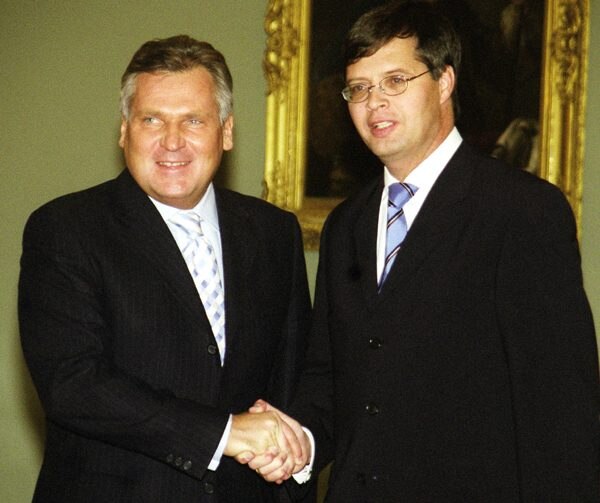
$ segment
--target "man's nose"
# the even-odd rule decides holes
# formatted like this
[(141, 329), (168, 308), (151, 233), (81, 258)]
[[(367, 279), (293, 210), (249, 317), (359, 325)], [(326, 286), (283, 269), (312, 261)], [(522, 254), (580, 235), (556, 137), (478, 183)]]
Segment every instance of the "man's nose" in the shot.
[(175, 151), (181, 149), (185, 144), (185, 139), (182, 133), (179, 129), (177, 125), (167, 125), (163, 136), (161, 140), (161, 146), (167, 150), (171, 151)]
[(368, 87), (368, 95), (366, 100), (367, 108), (371, 110), (374, 110), (383, 106), (387, 103), (387, 95), (383, 91), (380, 85), (373, 85)]

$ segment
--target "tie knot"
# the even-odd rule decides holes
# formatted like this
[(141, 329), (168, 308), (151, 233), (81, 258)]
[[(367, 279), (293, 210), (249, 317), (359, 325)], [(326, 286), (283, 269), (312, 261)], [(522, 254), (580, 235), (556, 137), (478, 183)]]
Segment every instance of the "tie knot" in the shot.
[(196, 213), (192, 211), (179, 211), (170, 219), (173, 224), (180, 229), (187, 235), (191, 237), (196, 236), (202, 236), (203, 234), (201, 223), (202, 221), (201, 217)]
[(409, 184), (401, 182), (390, 184), (389, 189), (389, 200), (390, 204), (397, 208), (402, 208), (411, 197), (415, 194), (418, 189), (416, 186)]

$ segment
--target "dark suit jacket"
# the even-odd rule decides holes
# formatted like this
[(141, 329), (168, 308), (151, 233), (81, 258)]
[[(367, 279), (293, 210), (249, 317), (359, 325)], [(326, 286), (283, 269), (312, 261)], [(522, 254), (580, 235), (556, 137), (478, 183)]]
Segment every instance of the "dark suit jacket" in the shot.
[(440, 502), (599, 502), (599, 396), (597, 354), (592, 318), (583, 288), (575, 226), (569, 206), (555, 186), (477, 154), (463, 143), (439, 177), (412, 226), (381, 293), (377, 294), (375, 245), (382, 184), (381, 178), (333, 211), (323, 233), (315, 302), (314, 326), (298, 399), (291, 411), (316, 434), (317, 467), (333, 459), (328, 503)]
[(115, 180), (56, 200), (34, 212), (26, 226), (19, 293), (19, 310), (23, 350), (47, 417), (47, 446), (34, 500), (45, 503), (106, 502), (213, 502), (270, 501), (276, 491), (251, 470), (224, 456), (217, 472), (206, 470), (227, 423), (228, 414), (244, 411), (260, 396), (287, 407), (303, 355), (310, 306), (300, 230), (295, 217), (262, 201), (226, 190), (216, 190), (224, 262), (227, 350), (225, 367), (221, 367), (214, 337), (186, 264), (171, 234), (155, 207), (126, 171)]

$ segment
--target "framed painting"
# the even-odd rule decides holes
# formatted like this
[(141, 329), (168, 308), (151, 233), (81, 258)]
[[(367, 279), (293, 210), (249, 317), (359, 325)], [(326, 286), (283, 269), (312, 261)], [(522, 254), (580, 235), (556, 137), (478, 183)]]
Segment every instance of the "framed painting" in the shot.
[[(464, 60), (459, 79), (459, 100), (462, 112), (456, 123), (465, 140), (514, 165), (516, 169), (527, 169), (559, 186), (570, 202), (579, 226), (581, 211), (584, 120), (587, 68), (589, 0), (439, 0), (455, 23), (463, 41)], [(355, 133), (340, 94), (343, 83), (341, 44), (346, 32), (357, 17), (384, 0), (269, 0), (265, 21), (267, 37), (264, 66), (268, 87), (267, 94), (264, 199), (299, 215), (306, 249), (317, 250), (324, 220), (333, 207), (381, 170), (381, 165), (371, 156)]]

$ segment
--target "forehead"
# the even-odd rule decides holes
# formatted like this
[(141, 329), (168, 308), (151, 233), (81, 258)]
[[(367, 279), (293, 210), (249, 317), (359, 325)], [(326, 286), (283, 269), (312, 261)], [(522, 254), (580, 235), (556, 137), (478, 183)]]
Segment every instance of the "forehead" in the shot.
[(157, 104), (161, 103), (178, 102), (215, 101), (215, 84), (212, 76), (204, 67), (197, 67), (192, 69), (180, 72), (164, 72), (142, 73), (137, 77), (133, 102), (133, 106), (151, 102)]
[(404, 38), (395, 37), (384, 45), (373, 54), (369, 56), (361, 58), (355, 62), (347, 66), (346, 71), (346, 80), (362, 78), (367, 78), (374, 75), (384, 74), (388, 72), (401, 71), (410, 72), (415, 70), (420, 63), (416, 53), (417, 41), (416, 37)]

